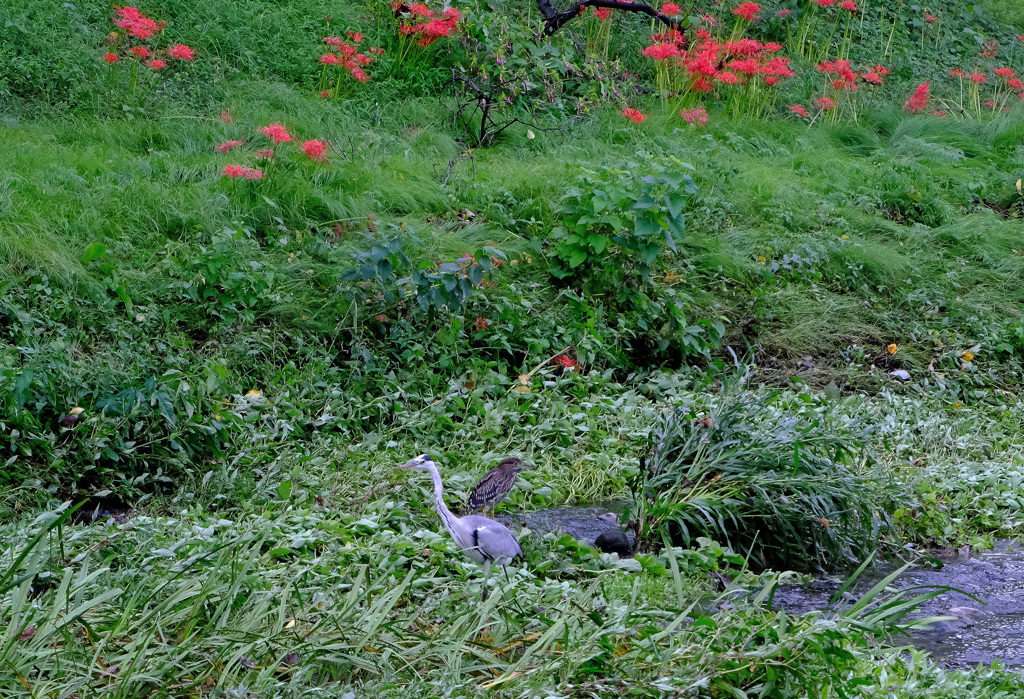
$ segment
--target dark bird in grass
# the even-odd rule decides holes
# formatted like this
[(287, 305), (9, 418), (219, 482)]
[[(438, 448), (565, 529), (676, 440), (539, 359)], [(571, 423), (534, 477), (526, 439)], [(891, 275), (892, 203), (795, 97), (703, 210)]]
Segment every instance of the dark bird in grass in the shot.
[(71, 428), (79, 421), (81, 413), (85, 411), (79, 407), (75, 407), (65, 416), (58, 420), (59, 424), (64, 427)]
[(483, 477), (470, 494), (468, 500), (468, 508), (473, 512), (489, 509), (493, 512), (498, 504), (505, 499), (514, 486), (519, 471), (533, 469), (520, 459), (515, 457), (505, 458), (498, 466), (493, 468)]

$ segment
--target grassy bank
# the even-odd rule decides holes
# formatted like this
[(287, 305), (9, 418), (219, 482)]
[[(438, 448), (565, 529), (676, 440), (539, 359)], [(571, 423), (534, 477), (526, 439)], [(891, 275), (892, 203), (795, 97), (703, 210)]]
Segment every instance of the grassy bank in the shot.
[[(871, 555), (908, 557), (935, 547), (984, 546), (1022, 533), (1019, 382), (1022, 372), (1024, 106), (996, 66), (1024, 72), (1024, 55), (1006, 3), (891, 9), (875, 3), (810, 26), (802, 3), (767, 3), (746, 36), (788, 43), (793, 71), (763, 114), (723, 79), (703, 100), (708, 122), (681, 119), (678, 95), (660, 95), (658, 65), (643, 57), (649, 20), (617, 13), (607, 46), (591, 13), (545, 43), (534, 6), (463, 7), (455, 32), (423, 50), (403, 42), (391, 9), (309, 1), (276, 9), (226, 0), (187, 7), (161, 2), (139, 9), (169, 23), (150, 45), (168, 65), (135, 62), (104, 8), (28, 4), (0, 10), (0, 349), (0, 619), (0, 688), (5, 696), (468, 696), (871, 696), (1012, 696), (1020, 678), (1000, 668), (945, 672), (923, 654), (900, 652), (900, 616), (869, 604), (840, 618), (783, 615), (762, 604), (787, 569), (844, 571)], [(393, 468), (422, 451), (436, 458), (453, 508), (491, 465), (514, 453), (533, 463), (503, 506), (504, 515), (607, 498), (625, 499), (643, 546), (634, 560), (605, 555), (559, 534), (520, 533), (526, 555), (481, 605), (479, 572), (440, 530), (426, 481)], [(515, 124), (483, 144), (453, 118), (452, 70), (481, 78), (516, 70), (531, 83), (501, 93)], [(362, 31), (369, 83), (323, 71), (324, 34), (355, 42), (346, 29)], [(813, 52), (869, 66), (889, 65), (883, 85), (831, 88)], [(976, 109), (954, 69), (985, 71)], [(745, 596), (719, 598), (709, 572), (730, 575)], [(721, 7), (701, 27), (737, 27), (735, 16)], [(903, 105), (927, 81), (929, 109)], [(646, 116), (639, 124), (621, 116), (627, 104)], [(190, 44), (196, 59), (172, 57), (179, 44)]]

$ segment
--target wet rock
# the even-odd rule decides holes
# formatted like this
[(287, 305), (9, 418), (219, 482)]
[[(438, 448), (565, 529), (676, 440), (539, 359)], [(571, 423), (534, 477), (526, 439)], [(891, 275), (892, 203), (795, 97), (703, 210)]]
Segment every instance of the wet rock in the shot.
[(976, 608), (963, 606), (949, 608), (949, 615), (954, 616), (965, 626), (974, 626), (977, 621), (980, 617), (985, 615), (985, 612)]
[(632, 552), (632, 547), (626, 534), (620, 531), (613, 531), (603, 533), (596, 538), (594, 545), (600, 550), (605, 553), (615, 553), (621, 556), (630, 555)]

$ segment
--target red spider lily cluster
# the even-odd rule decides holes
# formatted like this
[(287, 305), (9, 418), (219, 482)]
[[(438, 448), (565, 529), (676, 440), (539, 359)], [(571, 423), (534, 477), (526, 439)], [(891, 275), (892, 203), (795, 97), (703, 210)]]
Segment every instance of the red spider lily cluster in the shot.
[(414, 3), (404, 12), (404, 6), (397, 2), (392, 4), (392, 8), (397, 13), (405, 16), (400, 23), (399, 30), (400, 35), (416, 38), (416, 44), (422, 48), (428, 47), (439, 39), (450, 36), (456, 29), (461, 17), (459, 10), (452, 8), (445, 9), (440, 17), (436, 16), (433, 10), (421, 3)]
[[(1005, 110), (1007, 106), (1008, 99), (1015, 94), (1020, 98), (1024, 100), (1024, 82), (1016, 75), (1014, 70), (1006, 66), (998, 67), (993, 70), (994, 79), (990, 81), (983, 68), (976, 66), (974, 70), (969, 73), (963, 69), (957, 68), (950, 71), (950, 75), (958, 79), (960, 83), (960, 110), (971, 108), (976, 112), (980, 112), (983, 106), (987, 108)], [(991, 94), (992, 99), (982, 101), (982, 92), (983, 86), (991, 86), (984, 89)], [(967, 94), (964, 94), (965, 80), (967, 84)]]
[(248, 180), (258, 180), (263, 179), (264, 173), (258, 169), (245, 167), (244, 166), (228, 164), (224, 166), (223, 176), (234, 179), (241, 178)]
[(348, 42), (336, 36), (324, 37), (323, 41), (328, 45), (328, 52), (320, 56), (319, 61), (324, 67), (324, 72), (321, 78), (321, 84), (322, 92), (328, 92), (327, 97), (330, 93), (325, 89), (331, 86), (330, 78), (328, 74), (329, 66), (338, 66), (338, 75), (334, 85), (340, 85), (340, 76), (346, 72), (358, 82), (367, 82), (369, 77), (363, 68), (374, 61), (377, 56), (383, 54), (383, 50), (378, 47), (371, 48), (365, 53), (360, 53), (358, 47), (363, 40), (363, 34), (349, 30), (347, 34)]
[[(849, 94), (861, 88), (860, 81), (877, 87), (885, 83), (886, 77), (889, 73), (889, 69), (882, 65), (869, 66), (862, 71), (854, 71), (850, 62), (845, 60), (823, 61), (816, 66), (818, 70), (827, 80), (826, 92), (832, 91), (830, 95), (825, 95), (812, 102), (813, 106), (818, 108), (819, 113), (830, 112), (830, 119), (837, 119), (844, 104), (848, 105), (850, 111), (856, 116), (856, 106)], [(808, 118), (809, 114), (806, 108), (801, 105), (793, 105), (788, 108), (800, 117)]]
[(566, 354), (560, 354), (550, 359), (551, 363), (567, 371), (580, 371), (580, 366), (578, 360)]
[(621, 113), (622, 116), (636, 124), (642, 123), (647, 117), (647, 116), (635, 108), (627, 107)]
[(796, 75), (790, 66), (790, 58), (775, 55), (783, 48), (780, 44), (739, 37), (726, 41), (715, 40), (706, 28), (702, 27), (696, 31), (696, 40), (688, 46), (680, 33), (674, 29), (651, 37), (653, 43), (641, 52), (656, 63), (658, 90), (662, 97), (680, 99), (685, 103), (703, 93), (714, 93), (714, 96), (732, 98), (734, 112), (758, 114), (767, 110), (768, 104), (774, 102), (774, 91), (766, 94), (763, 88), (777, 86), (782, 80)]
[(304, 142), (300, 150), (311, 160), (318, 161), (326, 161), (326, 155), (327, 145), (322, 141), (314, 139)]
[(483, 317), (476, 317), (474, 321), (474, 327), (477, 332), (481, 332), (485, 330), (489, 327), (489, 323), (487, 319)]
[(695, 107), (694, 108), (681, 110), (680, 115), (681, 117), (686, 123), (696, 125), (702, 125), (708, 122), (708, 113), (703, 107)]
[(928, 110), (930, 99), (930, 80), (919, 85), (911, 96), (904, 104), (904, 109), (911, 114), (917, 113)]
[(111, 66), (123, 59), (131, 59), (136, 68), (141, 62), (154, 71), (163, 70), (167, 65), (165, 58), (191, 62), (196, 56), (194, 49), (184, 44), (175, 44), (162, 50), (145, 46), (143, 43), (157, 36), (166, 27), (166, 22), (153, 20), (142, 13), (135, 6), (115, 7), (114, 23), (124, 33), (113, 32), (107, 36), (106, 42), (110, 47), (102, 58)]
[[(233, 179), (260, 180), (267, 178), (273, 168), (275, 155), (281, 145), (296, 141), (293, 136), (282, 123), (277, 122), (257, 128), (259, 133), (272, 142), (275, 148), (256, 148), (256, 159), (264, 164), (264, 170), (233, 164), (225, 165), (222, 176)], [(329, 143), (318, 139), (305, 140), (298, 150), (310, 160), (317, 162), (327, 162), (326, 154), (329, 148)], [(228, 140), (213, 147), (217, 150), (227, 153), (243, 146), (244, 140)], [(225, 123), (232, 123), (232, 117), (225, 111), (220, 116)]]
[(594, 14), (597, 19), (602, 22), (607, 21), (611, 17), (612, 11), (610, 8), (599, 7), (601, 8), (594, 8)]
[(748, 22), (753, 22), (762, 11), (761, 7), (755, 2), (748, 2), (750, 1), (741, 3), (741, 4), (731, 9), (732, 14)]

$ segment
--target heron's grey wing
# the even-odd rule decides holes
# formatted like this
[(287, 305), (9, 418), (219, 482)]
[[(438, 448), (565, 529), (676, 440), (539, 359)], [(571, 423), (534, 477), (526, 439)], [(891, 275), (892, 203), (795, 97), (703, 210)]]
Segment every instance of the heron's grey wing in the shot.
[(523, 556), (522, 548), (511, 531), (503, 525), (488, 518), (476, 516), (463, 517), (463, 522), (469, 524), (473, 531), (474, 543), (482, 555), (491, 560), (510, 559)]

